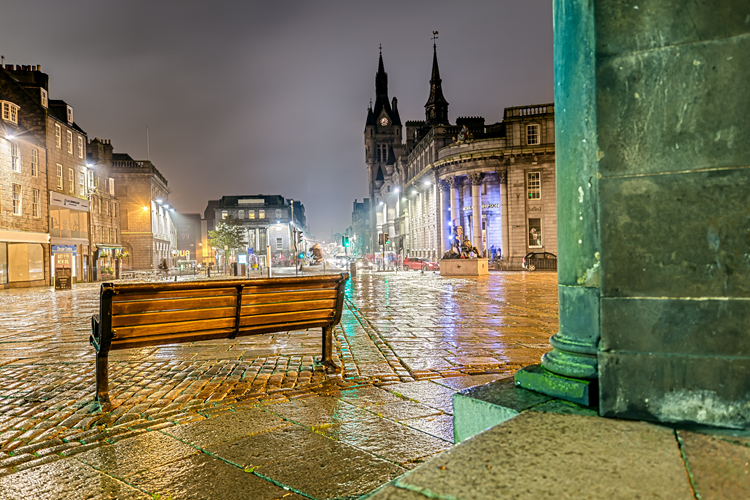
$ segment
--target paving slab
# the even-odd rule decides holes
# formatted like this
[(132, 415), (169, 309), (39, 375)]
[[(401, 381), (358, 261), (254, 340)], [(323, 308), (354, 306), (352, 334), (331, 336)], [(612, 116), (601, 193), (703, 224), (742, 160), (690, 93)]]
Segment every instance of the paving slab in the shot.
[(695, 486), (696, 493), (704, 500), (719, 499), (750, 499), (750, 446), (744, 446), (735, 442), (728, 441), (719, 436), (710, 436), (689, 431), (679, 430), (678, 433), (687, 465)]
[(315, 427), (326, 426), (346, 422), (356, 422), (362, 427), (377, 419), (376, 415), (336, 398), (327, 396), (320, 396), (264, 405), (263, 410), (278, 415), (286, 420), (308, 427)]
[(324, 435), (393, 462), (401, 464), (429, 456), (449, 448), (452, 442), (432, 436), (426, 433), (386, 419), (379, 419), (364, 428), (354, 423), (343, 423), (320, 428), (319, 432)]
[(21, 499), (56, 500), (99, 498), (107, 498), (127, 500), (151, 500), (151, 496), (123, 482), (84, 464), (73, 458), (69, 458), (46, 464), (0, 478), (0, 500), (17, 500)]
[(199, 453), (197, 449), (160, 432), (156, 431), (120, 441), (111, 445), (101, 445), (90, 450), (76, 455), (75, 459), (110, 475), (120, 478), (125, 478), (150, 469)]
[(213, 445), (270, 430), (275, 428), (290, 425), (281, 418), (256, 407), (233, 412), (229, 411), (207, 419), (165, 429), (162, 432), (196, 447), (203, 448)]
[(647, 498), (694, 499), (674, 430), (649, 423), (540, 412), (526, 412), (461, 443), (395, 481), (394, 486), (405, 491), (402, 497), (393, 489), (373, 494), (372, 499), (414, 498), (412, 492), (417, 491), (428, 497), (485, 500), (503, 498), (525, 499), (556, 498), (628, 499)]
[(205, 454), (197, 454), (161, 467), (155, 468), (129, 478), (129, 483), (153, 495), (159, 495), (163, 498), (170, 498), (174, 500), (191, 499), (252, 500), (301, 500), (305, 497), (279, 486), (252, 473)]

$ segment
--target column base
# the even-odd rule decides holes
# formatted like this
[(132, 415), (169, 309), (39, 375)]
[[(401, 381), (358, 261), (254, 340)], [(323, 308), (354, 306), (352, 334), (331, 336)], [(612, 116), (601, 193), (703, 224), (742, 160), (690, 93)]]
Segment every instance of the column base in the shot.
[(598, 380), (584, 380), (569, 378), (554, 374), (540, 365), (530, 365), (515, 373), (515, 384), (520, 387), (556, 398), (562, 399), (586, 406), (595, 406), (598, 402)]

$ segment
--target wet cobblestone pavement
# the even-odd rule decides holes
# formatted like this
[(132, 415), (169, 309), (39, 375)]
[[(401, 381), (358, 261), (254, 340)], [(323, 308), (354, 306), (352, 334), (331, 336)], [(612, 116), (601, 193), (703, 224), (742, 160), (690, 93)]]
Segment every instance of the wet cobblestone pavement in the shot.
[(320, 354), (320, 330), (254, 336), (239, 339), (116, 351), (109, 354), (111, 410), (103, 413), (94, 401), (94, 351), (88, 342), (91, 315), (98, 312), (98, 284), (82, 284), (67, 292), (48, 289), (1, 290), (0, 300), (0, 499), (30, 496), (37, 498), (150, 498), (154, 494), (183, 498), (355, 498), (387, 482), (452, 445), (451, 395), (457, 390), (513, 374), (519, 367), (536, 362), (549, 347), (548, 339), (557, 329), (557, 277), (555, 273), (506, 273), (471, 279), (443, 278), (433, 273), (363, 274), (349, 282), (341, 324), (336, 328), (335, 360), (344, 370), (338, 377), (314, 369), (313, 358)]

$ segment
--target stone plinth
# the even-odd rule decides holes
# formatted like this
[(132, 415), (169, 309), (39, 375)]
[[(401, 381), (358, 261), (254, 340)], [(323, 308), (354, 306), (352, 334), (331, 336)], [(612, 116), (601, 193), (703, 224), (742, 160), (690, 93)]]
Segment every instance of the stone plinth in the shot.
[(488, 275), (488, 259), (442, 259), (439, 261), (440, 269), (440, 274), (443, 276), (473, 276)]

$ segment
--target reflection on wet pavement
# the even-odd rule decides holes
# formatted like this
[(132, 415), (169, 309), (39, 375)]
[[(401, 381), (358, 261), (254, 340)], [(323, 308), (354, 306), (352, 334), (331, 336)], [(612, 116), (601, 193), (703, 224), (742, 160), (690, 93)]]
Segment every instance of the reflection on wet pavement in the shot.
[(429, 274), (363, 274), (348, 284), (345, 310), (336, 334), (335, 358), (344, 370), (337, 378), (315, 369), (313, 359), (320, 351), (320, 330), (302, 331), (182, 345), (163, 346), (112, 352), (110, 359), (110, 393), (115, 401), (112, 410), (104, 413), (94, 401), (94, 352), (88, 343), (91, 315), (98, 311), (98, 285), (81, 283), (72, 290), (30, 289), (0, 291), (0, 498), (67, 498), (66, 491), (79, 491), (81, 497), (146, 498), (156, 493), (177, 498), (206, 498), (206, 491), (223, 492), (220, 498), (234, 498), (233, 482), (258, 492), (253, 498), (326, 498), (364, 494), (452, 445), (452, 392), (513, 374), (521, 366), (536, 362), (549, 347), (548, 338), (557, 330), (557, 289), (555, 273), (507, 273), (476, 279), (451, 279)]

